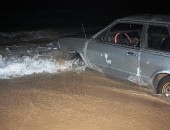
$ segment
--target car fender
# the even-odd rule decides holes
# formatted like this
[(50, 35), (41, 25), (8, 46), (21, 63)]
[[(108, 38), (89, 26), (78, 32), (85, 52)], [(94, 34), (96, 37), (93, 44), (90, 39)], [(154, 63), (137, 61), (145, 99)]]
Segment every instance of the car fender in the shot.
[(159, 70), (161, 71), (156, 71), (158, 72), (154, 73), (151, 79), (151, 85), (155, 88), (157, 88), (157, 86), (160, 80), (165, 77), (165, 76), (170, 75), (170, 70)]
[(60, 51), (61, 51), (66, 54), (73, 53), (78, 53), (80, 55), (86, 66), (88, 66), (88, 62), (86, 56), (88, 43), (88, 39), (80, 38), (63, 38), (58, 41), (58, 42), (60, 45)]

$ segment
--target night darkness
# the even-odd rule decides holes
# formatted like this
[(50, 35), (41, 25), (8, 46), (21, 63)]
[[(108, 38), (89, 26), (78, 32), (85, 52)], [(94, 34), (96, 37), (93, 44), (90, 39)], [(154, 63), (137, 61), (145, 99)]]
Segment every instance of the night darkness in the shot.
[(0, 26), (2, 31), (8, 30), (30, 28), (54, 27), (57, 26), (79, 26), (82, 22), (90, 26), (97, 25), (101, 25), (105, 26), (117, 18), (129, 15), (145, 13), (164, 14), (170, 14), (170, 13), (167, 7), (167, 3), (162, 1), (161, 2), (149, 1), (128, 1), (119, 0), (101, 1), (97, 0), (93, 1), (88, 0), (84, 1), (78, 0), (48, 0), (44, 1), (38, 0), (20, 1), (14, 0), (16, 1), (10, 1), (6, 1), (1, 3), (1, 8), (0, 13), (1, 19)]
[(170, 87), (170, 73), (170, 66), (168, 67), (170, 55), (168, 41), (170, 40), (168, 34), (168, 29), (163, 26), (155, 26), (149, 25), (147, 29), (141, 24), (117, 24), (105, 30), (101, 31), (116, 19), (132, 15), (143, 14), (157, 14), (170, 15), (170, 5), (168, 1), (157, 0), (95, 0), (14, 0), (3, 0), (0, 4), (0, 130), (85, 130), (121, 130), (170, 130), (170, 95), (169, 91)]

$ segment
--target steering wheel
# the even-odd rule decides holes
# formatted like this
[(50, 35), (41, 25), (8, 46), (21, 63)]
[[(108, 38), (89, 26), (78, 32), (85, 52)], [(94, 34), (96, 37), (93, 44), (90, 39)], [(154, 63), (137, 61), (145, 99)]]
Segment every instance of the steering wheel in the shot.
[(115, 36), (113, 40), (114, 40), (114, 43), (119, 44), (117, 43), (128, 45), (131, 43), (131, 39), (127, 33), (122, 33), (118, 32)]

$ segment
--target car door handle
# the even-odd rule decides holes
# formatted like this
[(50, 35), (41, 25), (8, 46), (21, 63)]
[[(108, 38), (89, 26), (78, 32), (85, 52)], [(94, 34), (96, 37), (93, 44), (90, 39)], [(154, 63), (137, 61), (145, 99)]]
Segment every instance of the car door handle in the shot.
[(127, 55), (130, 56), (136, 56), (136, 54), (132, 52), (127, 52)]

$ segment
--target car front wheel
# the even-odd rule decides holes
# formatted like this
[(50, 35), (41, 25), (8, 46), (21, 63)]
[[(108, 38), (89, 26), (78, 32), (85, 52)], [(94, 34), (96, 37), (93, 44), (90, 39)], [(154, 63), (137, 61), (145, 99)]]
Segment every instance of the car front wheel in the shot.
[(162, 95), (167, 97), (170, 98), (170, 76), (168, 76), (164, 78), (159, 82), (158, 86), (157, 91), (158, 94), (162, 94)]

